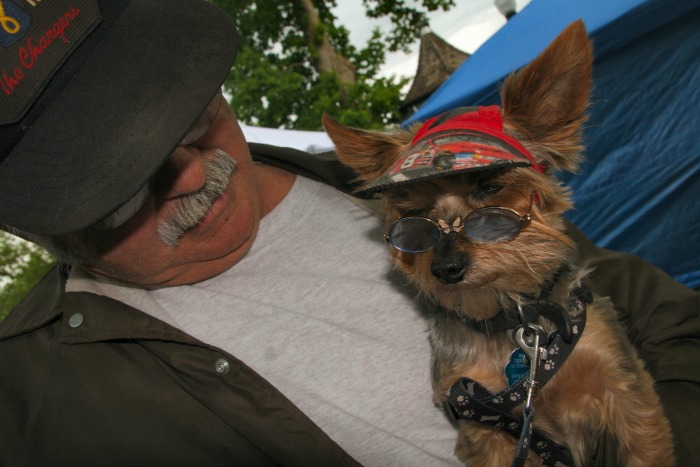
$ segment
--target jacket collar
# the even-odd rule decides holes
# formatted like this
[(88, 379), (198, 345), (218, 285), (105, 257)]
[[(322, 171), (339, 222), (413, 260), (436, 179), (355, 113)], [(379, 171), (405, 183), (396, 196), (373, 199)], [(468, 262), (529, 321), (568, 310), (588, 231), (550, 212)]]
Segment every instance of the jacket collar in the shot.
[[(6, 339), (38, 329), (56, 321), (60, 321), (60, 340), (65, 343), (74, 344), (114, 340), (134, 339), (147, 340), (165, 340), (197, 345), (203, 345), (200, 341), (161, 320), (130, 305), (100, 293), (99, 288), (88, 291), (88, 288), (66, 292), (66, 274), (54, 267), (41, 281), (23, 301), (0, 324), (0, 340)], [(133, 289), (137, 294), (141, 292), (147, 295), (146, 291)]]

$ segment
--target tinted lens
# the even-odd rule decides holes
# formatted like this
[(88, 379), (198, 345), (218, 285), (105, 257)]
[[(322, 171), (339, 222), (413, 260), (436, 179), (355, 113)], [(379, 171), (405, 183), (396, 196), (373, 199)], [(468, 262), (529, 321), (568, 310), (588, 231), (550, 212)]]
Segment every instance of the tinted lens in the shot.
[(521, 229), (521, 218), (514, 212), (506, 209), (498, 208), (483, 208), (475, 211), (470, 214), (465, 221), (464, 226), (464, 233), (473, 240), (484, 243), (491, 243), (509, 240), (517, 235)]
[(436, 245), (440, 238), (440, 232), (432, 222), (426, 218), (414, 217), (409, 217), (400, 219), (393, 223), (388, 232), (387, 236), (392, 246), (404, 252), (415, 253), (427, 251)]

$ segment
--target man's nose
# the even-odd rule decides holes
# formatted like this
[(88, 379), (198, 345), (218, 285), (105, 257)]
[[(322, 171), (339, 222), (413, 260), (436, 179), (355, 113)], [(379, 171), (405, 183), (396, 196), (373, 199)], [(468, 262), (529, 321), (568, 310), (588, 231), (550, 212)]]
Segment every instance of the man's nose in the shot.
[(199, 150), (191, 146), (179, 146), (171, 155), (163, 166), (154, 177), (153, 182), (154, 184), (153, 191), (156, 196), (164, 200), (172, 199), (184, 195), (193, 193), (199, 190), (205, 185), (206, 179), (206, 161)]

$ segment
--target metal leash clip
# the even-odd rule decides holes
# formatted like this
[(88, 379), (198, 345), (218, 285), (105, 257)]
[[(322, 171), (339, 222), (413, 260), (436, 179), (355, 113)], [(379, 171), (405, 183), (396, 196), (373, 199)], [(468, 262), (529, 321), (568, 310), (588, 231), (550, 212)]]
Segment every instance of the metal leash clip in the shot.
[(537, 325), (528, 323), (519, 327), (515, 333), (515, 341), (529, 359), (529, 373), (527, 383), (527, 395), (524, 409), (530, 412), (532, 405), (532, 401), (536, 394), (538, 384), (537, 379), (540, 362), (547, 359), (547, 351), (545, 347), (547, 339), (546, 331)]

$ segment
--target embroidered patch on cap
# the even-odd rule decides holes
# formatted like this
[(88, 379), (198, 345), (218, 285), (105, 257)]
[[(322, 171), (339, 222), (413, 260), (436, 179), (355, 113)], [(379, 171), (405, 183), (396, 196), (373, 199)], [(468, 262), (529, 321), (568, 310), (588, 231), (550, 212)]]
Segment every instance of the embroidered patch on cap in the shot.
[(0, 0), (0, 125), (14, 124), (21, 119), (55, 73), (82, 41), (86, 37), (90, 34), (101, 19), (96, 0)]
[(531, 166), (539, 172), (545, 171), (535, 161), (532, 155), (516, 140), (503, 132), (501, 112), (498, 106), (472, 108), (459, 108), (426, 121), (417, 132), (409, 148), (392, 166), (388, 172), (366, 186), (362, 193), (372, 193), (417, 181), (446, 176), (465, 171), (510, 166)]

